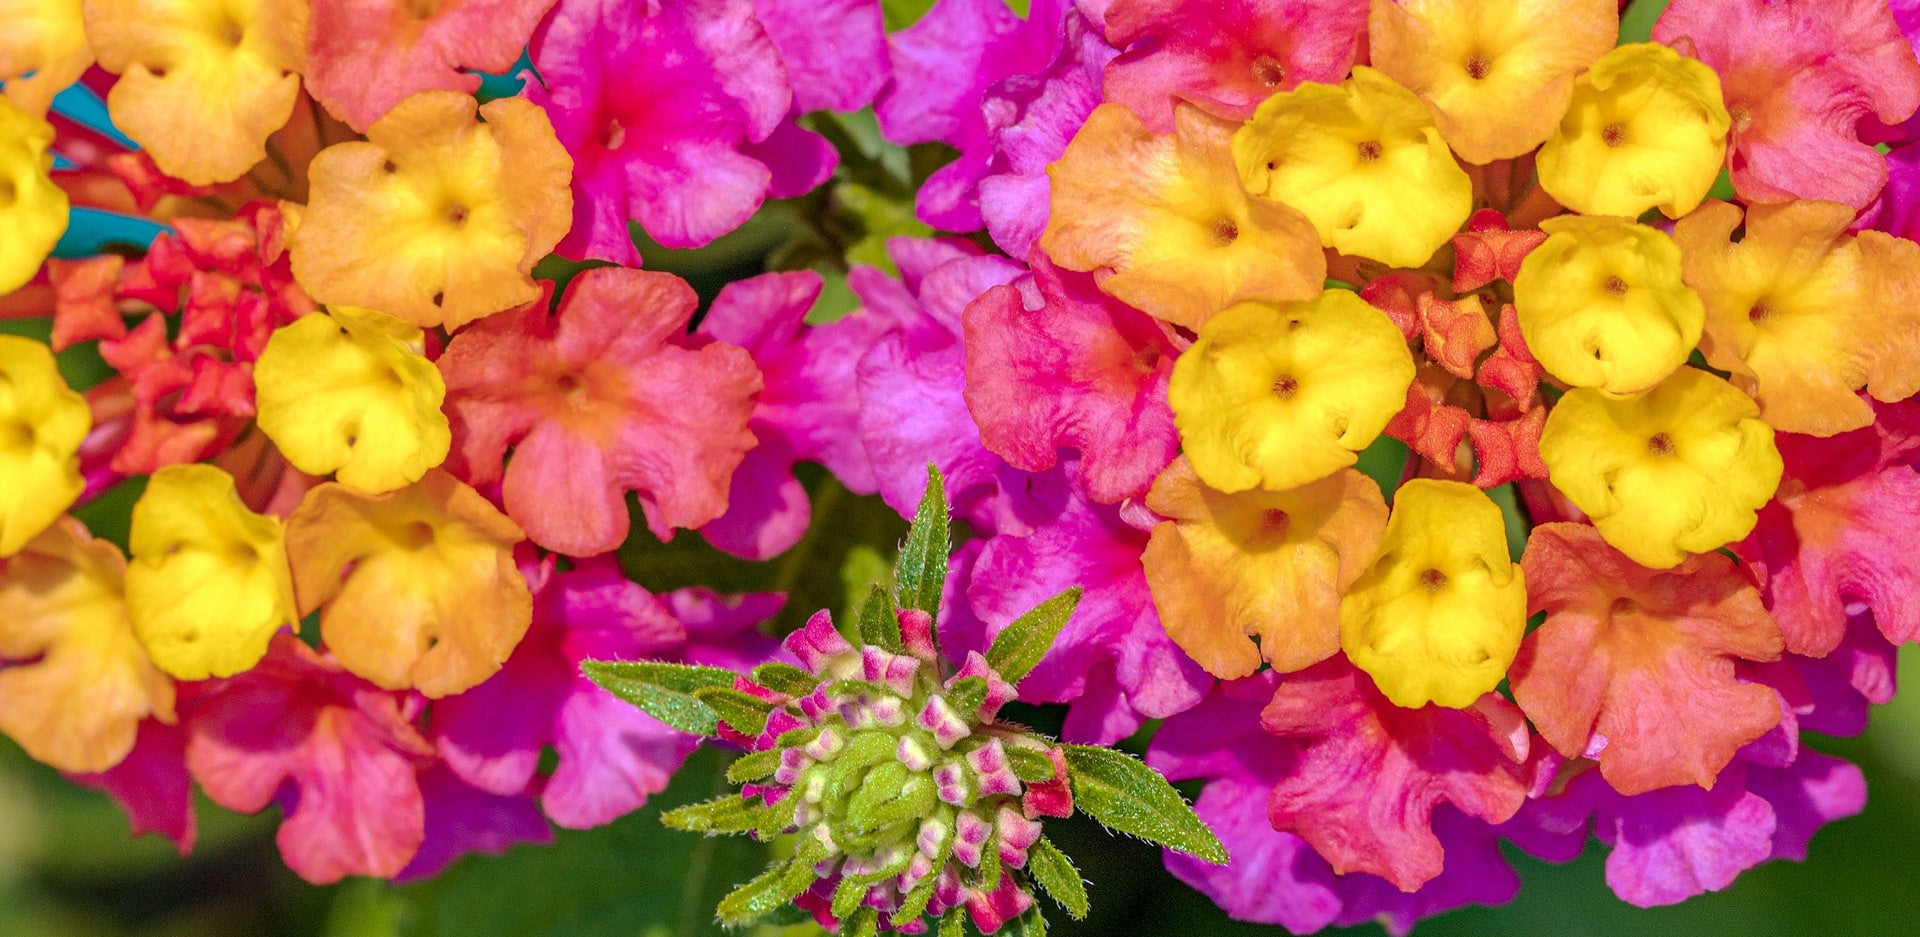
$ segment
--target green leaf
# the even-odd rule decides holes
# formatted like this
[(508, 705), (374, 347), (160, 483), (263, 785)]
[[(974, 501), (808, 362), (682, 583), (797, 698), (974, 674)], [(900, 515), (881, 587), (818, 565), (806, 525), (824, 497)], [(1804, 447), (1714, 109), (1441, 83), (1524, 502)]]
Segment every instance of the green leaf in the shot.
[(1155, 844), (1180, 851), (1215, 864), (1226, 864), (1229, 856), (1212, 831), (1200, 820), (1183, 798), (1163, 777), (1132, 755), (1106, 748), (1068, 744), (1063, 746), (1076, 808), (1112, 830), (1132, 835)]
[(1036, 905), (1010, 921), (1005, 932), (1010, 937), (1045, 937), (1048, 932), (1048, 925), (1044, 915)]
[(988, 689), (988, 685), (983, 677), (975, 676), (968, 676), (958, 679), (944, 694), (949, 705), (958, 713), (973, 713), (984, 703)]
[(843, 929), (847, 919), (858, 907), (872, 886), (868, 883), (863, 883), (851, 877), (845, 877), (837, 884), (831, 899), (831, 910), (834, 916), (843, 920)]
[(1053, 780), (1055, 773), (1054, 762), (1044, 753), (1033, 749), (1016, 746), (1009, 746), (1004, 749), (1009, 762), (1015, 773), (1024, 783), (1045, 782)]
[(964, 911), (960, 909), (954, 909), (946, 914), (941, 920), (937, 937), (965, 937)]
[[(878, 912), (871, 908), (861, 908), (843, 919), (841, 931), (842, 937), (877, 937), (878, 929)], [(866, 888), (859, 890), (864, 897)]]
[(738, 758), (729, 766), (727, 773), (728, 783), (739, 785), (759, 780), (772, 774), (779, 768), (781, 752), (777, 749), (766, 750), (749, 753)]
[(1041, 661), (1072, 614), (1084, 591), (1076, 585), (1045, 601), (1010, 624), (997, 635), (986, 653), (987, 663), (1009, 683), (1017, 683)]
[(896, 32), (912, 25), (928, 12), (934, 4), (935, 0), (881, 0), (885, 24), (887, 32)]
[(859, 634), (864, 644), (896, 652), (901, 651), (904, 646), (893, 598), (884, 584), (876, 583), (870, 589), (859, 619)]
[(739, 795), (729, 794), (703, 802), (674, 809), (661, 814), (661, 822), (671, 828), (710, 835), (747, 832), (756, 829), (764, 808), (759, 802)]
[(694, 698), (707, 705), (718, 717), (736, 730), (746, 735), (757, 737), (764, 729), (773, 704), (728, 686), (700, 688), (693, 693)]
[(998, 888), (1005, 871), (1000, 851), (991, 840), (982, 851), (981, 860), (977, 871), (979, 886), (982, 891), (990, 893)]
[(1054, 900), (1076, 920), (1084, 920), (1089, 910), (1089, 899), (1080, 873), (1067, 856), (1043, 836), (1029, 852), (1027, 870), (1036, 882), (1041, 885)]
[(718, 716), (712, 708), (692, 695), (695, 690), (712, 687), (731, 687), (734, 677), (733, 672), (718, 668), (658, 662), (613, 662), (589, 660), (582, 662), (581, 671), (591, 680), (669, 726), (695, 735), (712, 736), (717, 732)]
[(757, 666), (751, 671), (750, 678), (754, 683), (780, 694), (796, 698), (810, 694), (820, 682), (820, 678), (792, 665), (778, 662), (772, 662)]
[[(788, 875), (790, 863), (780, 863), (771, 867), (757, 877), (732, 891), (718, 904), (717, 915), (726, 926), (735, 927), (753, 923), (789, 903), (810, 885), (814, 877), (810, 874), (804, 877)], [(800, 883), (799, 887), (792, 887), (797, 879)]]
[(937, 617), (949, 562), (949, 519), (943, 478), (938, 468), (929, 462), (927, 485), (896, 566), (895, 578), (900, 606), (920, 610)]

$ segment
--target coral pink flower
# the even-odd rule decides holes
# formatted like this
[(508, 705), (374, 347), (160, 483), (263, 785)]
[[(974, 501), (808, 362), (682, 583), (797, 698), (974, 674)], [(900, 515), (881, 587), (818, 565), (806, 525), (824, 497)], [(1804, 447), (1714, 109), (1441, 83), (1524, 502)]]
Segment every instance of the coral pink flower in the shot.
[(425, 809), (415, 771), (432, 761), (433, 748), (413, 727), (420, 706), (417, 695), (384, 692), (350, 675), (288, 634), (274, 639), (266, 658), (250, 672), (212, 684), (188, 719), (187, 764), (207, 795), (222, 807), (255, 814), (278, 799), (287, 814), (276, 837), (286, 864), (309, 882), (328, 884), (349, 875), (392, 876), (405, 866), (423, 842)]
[(472, 94), (481, 84), (477, 72), (502, 73), (515, 65), (534, 29), (555, 0), (311, 0), (311, 21), (308, 33), (306, 88), (331, 114), (362, 132), (401, 100), (421, 90), (442, 89)]
[(1748, 200), (1777, 201), (1800, 198), (1841, 202), (1861, 211), (1872, 204), (1889, 177), (1885, 158), (1857, 136), (1861, 122), (1899, 124), (1920, 108), (1920, 63), (1883, 0), (1675, 0), (1657, 21), (1651, 38), (1666, 45), (1690, 41), (1693, 54), (1717, 71), (1733, 126), (1729, 163), (1735, 188)]
[[(698, 304), (691, 287), (670, 274), (604, 267), (583, 273), (571, 283), (555, 314), (541, 301), (483, 320), (456, 336), (438, 362), (447, 382), (447, 404), (457, 445), (448, 466), (477, 487), (501, 481), (506, 510), (537, 544), (562, 553), (584, 557), (614, 549), (628, 536), (625, 492), (637, 491), (650, 531), (666, 540), (677, 527), (698, 527), (725, 513), (730, 477), (755, 440), (747, 425), (762, 379), (746, 351), (720, 342), (694, 351), (677, 344)], [(502, 467), (509, 445), (514, 457)]]
[(993, 287), (966, 308), (967, 407), (979, 426), (983, 443), (1017, 469), (1036, 473), (1053, 467), (1063, 448), (1079, 453), (1077, 482), (1099, 503), (1141, 496), (1178, 451), (1179, 443), (1167, 397), (1169, 376), (1179, 351), (1169, 330), (1150, 317), (1101, 292), (1090, 275), (1055, 268), (1042, 251), (1031, 254), (1032, 273), (1010, 285)]

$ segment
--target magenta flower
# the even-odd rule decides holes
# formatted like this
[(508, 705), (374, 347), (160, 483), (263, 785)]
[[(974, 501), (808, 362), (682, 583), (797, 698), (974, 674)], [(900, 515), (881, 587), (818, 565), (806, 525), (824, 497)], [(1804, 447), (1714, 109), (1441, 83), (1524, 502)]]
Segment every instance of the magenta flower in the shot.
[[(699, 740), (668, 728), (580, 675), (582, 659), (665, 659), (747, 668), (771, 656), (776, 645), (753, 627), (777, 612), (782, 599), (762, 593), (724, 600), (704, 590), (687, 590), (658, 598), (627, 579), (610, 559), (580, 561), (568, 572), (531, 571), (536, 591), (533, 624), (500, 672), (473, 690), (437, 701), (432, 712), (436, 741), (451, 771), (474, 788), (504, 797), (535, 791), (547, 816), (564, 828), (589, 828), (605, 824), (643, 805), (649, 796), (661, 790)], [(551, 744), (560, 757), (551, 778), (536, 779), (540, 753)]]

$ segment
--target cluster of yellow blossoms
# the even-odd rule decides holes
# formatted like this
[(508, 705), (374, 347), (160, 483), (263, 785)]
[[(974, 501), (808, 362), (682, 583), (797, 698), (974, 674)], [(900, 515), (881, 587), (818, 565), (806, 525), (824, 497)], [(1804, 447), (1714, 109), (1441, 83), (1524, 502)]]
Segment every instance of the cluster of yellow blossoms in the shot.
[[(1390, 513), (1374, 484), (1349, 468), (1403, 410), (1418, 364), (1397, 324), (1325, 273), (1352, 280), (1407, 268), (1446, 277), (1455, 258), (1447, 246), (1484, 199), (1485, 163), (1532, 160), (1540, 191), (1509, 218), (1544, 235), (1510, 280), (1460, 297), (1486, 313), (1510, 302), (1527, 348), (1551, 380), (1537, 453), (1554, 488), (1629, 559), (1662, 570), (1746, 537), (1783, 477), (1774, 430), (1827, 435), (1871, 424), (1872, 408), (1856, 391), (1890, 402), (1920, 390), (1909, 289), (1920, 266), (1915, 244), (1877, 232), (1850, 233), (1851, 208), (1807, 200), (1743, 209), (1707, 198), (1726, 159), (1731, 120), (1714, 70), (1661, 44), (1612, 42), (1611, 9), (1588, 10), (1595, 23), (1535, 23), (1524, 10), (1488, 23), (1447, 3), (1374, 4), (1372, 62), (1338, 85), (1308, 82), (1269, 97), (1243, 125), (1179, 106), (1173, 134), (1154, 135), (1117, 104), (1100, 107), (1053, 173), (1055, 215), (1042, 245), (1065, 267), (1103, 272), (1102, 288), (1194, 336), (1173, 370), (1169, 394), (1185, 455), (1157, 484), (1147, 504), (1174, 522), (1155, 535), (1146, 566), (1169, 634), (1216, 676), (1245, 676), (1266, 662), (1293, 671), (1342, 650), (1399, 706), (1467, 706), (1502, 682), (1526, 632), (1529, 603), (1521, 566), (1511, 559), (1501, 509), (1450, 464), (1399, 487)], [(1478, 350), (1494, 345), (1490, 320)]]

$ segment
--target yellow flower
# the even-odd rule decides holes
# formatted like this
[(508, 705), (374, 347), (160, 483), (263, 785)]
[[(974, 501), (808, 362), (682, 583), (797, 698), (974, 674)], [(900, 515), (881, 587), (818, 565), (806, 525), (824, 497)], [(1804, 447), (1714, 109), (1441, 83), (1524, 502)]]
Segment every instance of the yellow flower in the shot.
[(1647, 394), (1621, 399), (1583, 388), (1568, 392), (1549, 413), (1539, 444), (1552, 484), (1589, 516), (1605, 539), (1634, 561), (1651, 568), (1671, 568), (1685, 560), (1689, 552), (1707, 552), (1748, 535), (1756, 522), (1755, 512), (1771, 498), (1782, 477), (1782, 461), (1774, 443), (1774, 430), (1759, 418), (1759, 406), (1730, 384), (1706, 372), (1684, 367)]
[(305, 64), (308, 3), (304, 0), (85, 0), (86, 35), (103, 68), (121, 76), (106, 97), (113, 123), (144, 148), (163, 172), (196, 186), (235, 180), (266, 157), (266, 139), (287, 122), (293, 110)]
[(16, 107), (11, 101), (0, 96), (0, 296), (14, 291), (32, 279), (68, 226), (69, 201), (65, 192), (53, 183), (50, 174), (52, 158), (49, 152), (55, 133), (49, 123)]
[(274, 332), (254, 369), (258, 425), (297, 469), (316, 476), (335, 472), (341, 482), (370, 493), (390, 491), (416, 481), (446, 458), (451, 440), (448, 420), (441, 410), (446, 385), (436, 367), (416, 351), (422, 340), (421, 330), (385, 314), (349, 307), (334, 307), (326, 312), (312, 313)]
[[(1681, 249), (1685, 280), (1702, 295), (1707, 313), (1701, 349), (1709, 365), (1730, 372), (1735, 386), (1757, 398), (1762, 418), (1777, 431), (1827, 436), (1872, 424), (1873, 409), (1857, 392), (1863, 388), (1885, 403), (1907, 398), (1920, 388), (1920, 245), (1879, 232), (1846, 233), (1857, 213), (1844, 203), (1797, 201), (1741, 208), (1711, 200), (1675, 224), (1674, 237)], [(1744, 237), (1735, 242), (1731, 235), (1744, 223)]]
[(1425, 263), (1467, 220), (1472, 207), (1471, 181), (1455, 160), (1424, 102), (1379, 71), (1361, 65), (1339, 86), (1309, 82), (1267, 99), (1235, 136), (1232, 154), (1248, 192), (1284, 203), (1302, 212), (1313, 224), (1323, 244), (1347, 255), (1372, 259), (1394, 266), (1416, 267)]
[(336, 144), (319, 153), (310, 164), (311, 192), (308, 206), (290, 216), (289, 251), (296, 281), (319, 303), (379, 309), (416, 325), (456, 329), (473, 320), (530, 302), (542, 294), (529, 272), (563, 237), (572, 221), (571, 162), (543, 109), (521, 98), (503, 98), (478, 107), (471, 96), (451, 91), (427, 91), (408, 97), (367, 129), (367, 140)]
[(1247, 196), (1234, 169), (1231, 145), (1236, 124), (1211, 117), (1187, 103), (1175, 107), (1175, 133), (1154, 135), (1123, 105), (1105, 104), (1095, 109), (1060, 159), (1051, 166), (1051, 214), (1040, 244), (1056, 264), (1077, 271), (1102, 271), (1101, 290), (1160, 319), (1194, 330), (1225, 307), (1244, 301), (1280, 302), (1310, 298), (1321, 290), (1326, 274), (1325, 257), (1311, 224), (1292, 208)]
[(1357, 452), (1372, 443), (1405, 402), (1416, 368), (1401, 332), (1384, 315), (1348, 290), (1328, 290), (1316, 299), (1279, 306), (1251, 303), (1237, 305), (1208, 320), (1192, 346), (1175, 362), (1168, 395), (1185, 451), (1201, 480), (1221, 492), (1235, 493), (1258, 487), (1280, 492), (1322, 478), (1357, 462)]
[(1521, 156), (1546, 140), (1570, 102), (1575, 75), (1615, 47), (1619, 25), (1617, 4), (1610, 0), (1385, 0), (1373, 4), (1368, 28), (1372, 65), (1420, 96), (1432, 109), (1441, 134), (1464, 161), (1477, 164)]
[(81, 0), (0, 0), (0, 22), (7, 25), (0, 33), (0, 82), (5, 83), (4, 95), (28, 114), (44, 116), (54, 96), (83, 75), (94, 59), (84, 31)]
[(75, 453), (91, 428), (91, 413), (84, 399), (66, 385), (47, 346), (23, 337), (0, 336), (0, 557), (13, 556), (62, 515), (85, 488)]
[(1678, 217), (1696, 208), (1711, 187), (1723, 164), (1731, 119), (1723, 103), (1719, 78), (1709, 66), (1654, 43), (1622, 45), (1599, 60), (1575, 85), (1571, 106), (1539, 153), (1537, 163), (1541, 186), (1560, 203), (1580, 213), (1635, 217), (1656, 206), (1669, 217)]
[(1514, 304), (1526, 345), (1547, 371), (1568, 384), (1619, 394), (1637, 393), (1657, 384), (1684, 362), (1699, 341), (1706, 312), (1700, 296), (1682, 282), (1680, 251), (1673, 241), (1653, 228), (1618, 219), (1562, 216), (1541, 223), (1550, 236), (1524, 260), (1514, 282)]
[(128, 612), (135, 634), (159, 668), (178, 679), (192, 680), (230, 676), (250, 668), (264, 656), (271, 637), (281, 626), (299, 626), (280, 520), (251, 512), (240, 500), (231, 476), (210, 464), (168, 466), (153, 475), (132, 513), (130, 545), (133, 558), (125, 577)]
[(1340, 607), (1341, 644), (1351, 662), (1370, 674), (1381, 691), (1397, 706), (1412, 708), (1432, 703), (1453, 708), (1466, 708), (1500, 683), (1517, 652), (1525, 631), (1527, 597), (1522, 567), (1510, 561), (1502, 511), (1478, 488), (1462, 482), (1416, 479), (1398, 488), (1377, 559), (1349, 590)]
[(123, 598), (125, 560), (113, 543), (93, 538), (79, 521), (66, 516), (0, 565), (0, 660), (9, 664), (0, 668), (0, 730), (15, 740), (35, 759), (67, 772), (102, 772), (120, 763), (133, 748), (141, 720), (150, 717), (169, 724), (175, 721), (175, 686), (151, 662), (131, 631)]

